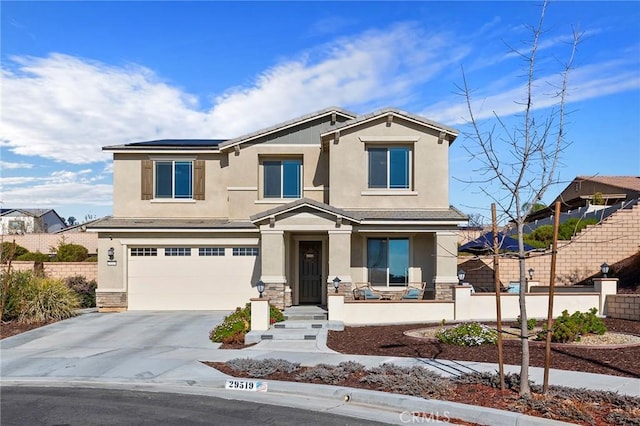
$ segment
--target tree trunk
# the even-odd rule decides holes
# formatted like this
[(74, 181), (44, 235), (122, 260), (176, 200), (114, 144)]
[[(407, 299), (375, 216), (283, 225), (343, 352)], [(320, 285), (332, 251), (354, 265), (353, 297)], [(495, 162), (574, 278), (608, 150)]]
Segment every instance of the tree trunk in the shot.
[(526, 270), (524, 245), (522, 236), (524, 227), (524, 221), (518, 221), (519, 259), (520, 284), (519, 293), (520, 321), (520, 334), (522, 350), (522, 354), (520, 376), (520, 396), (530, 396), (529, 377), (529, 365), (530, 359), (528, 335), (527, 317), (525, 293), (526, 293), (526, 281), (525, 270)]

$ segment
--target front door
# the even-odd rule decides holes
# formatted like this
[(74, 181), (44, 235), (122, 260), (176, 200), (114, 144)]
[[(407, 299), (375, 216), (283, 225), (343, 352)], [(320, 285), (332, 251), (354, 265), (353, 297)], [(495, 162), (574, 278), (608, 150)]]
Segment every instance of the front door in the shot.
[(322, 241), (300, 241), (299, 246), (299, 304), (318, 304), (322, 303), (322, 264), (321, 260), (322, 246)]

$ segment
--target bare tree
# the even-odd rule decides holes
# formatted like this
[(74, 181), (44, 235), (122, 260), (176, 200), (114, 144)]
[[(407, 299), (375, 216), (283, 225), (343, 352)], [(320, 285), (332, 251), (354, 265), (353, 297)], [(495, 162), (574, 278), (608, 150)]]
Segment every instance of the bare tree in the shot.
[[(515, 102), (523, 107), (515, 125), (510, 126), (494, 111), (488, 131), (474, 114), (472, 103), (472, 93), (463, 69), (463, 86), (461, 90), (466, 100), (472, 130), (469, 136), (474, 142), (473, 147), (466, 150), (480, 165), (477, 170), (486, 195), (496, 202), (499, 210), (516, 225), (518, 240), (519, 277), (520, 283), (526, 283), (526, 256), (523, 237), (526, 219), (540, 202), (547, 189), (553, 184), (558, 182), (557, 169), (560, 156), (567, 146), (564, 133), (568, 77), (573, 65), (574, 57), (582, 35), (574, 30), (570, 56), (560, 72), (560, 83), (555, 85), (548, 82), (553, 92), (547, 95), (557, 98), (556, 106), (539, 113), (534, 103), (536, 86), (539, 82), (536, 77), (536, 57), (543, 32), (542, 28), (547, 6), (544, 1), (538, 25), (531, 27), (532, 39), (525, 50), (510, 49), (525, 61), (527, 73), (523, 100)], [(519, 296), (522, 354), (520, 377), (520, 395), (530, 395), (529, 380), (529, 348), (525, 296), (526, 286), (521, 284)]]

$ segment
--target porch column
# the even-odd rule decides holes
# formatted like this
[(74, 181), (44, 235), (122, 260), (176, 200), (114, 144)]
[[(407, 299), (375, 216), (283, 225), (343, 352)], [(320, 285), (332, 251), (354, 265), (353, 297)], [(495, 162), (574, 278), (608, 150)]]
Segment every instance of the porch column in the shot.
[(285, 286), (287, 281), (285, 274), (285, 254), (284, 231), (280, 230), (261, 230), (261, 279), (265, 284), (265, 297), (269, 298), (272, 304), (280, 309), (284, 309), (285, 305)]
[(434, 242), (435, 246), (433, 252), (435, 253), (434, 270), (435, 271), (433, 281), (435, 289), (435, 300), (453, 300), (452, 285), (458, 284), (457, 271), (457, 264), (458, 236), (456, 232), (452, 231), (442, 231), (435, 234)]
[(338, 277), (341, 281), (337, 294), (342, 294), (349, 298), (350, 294), (352, 298), (352, 279), (350, 275), (351, 267), (351, 229), (345, 229), (343, 225), (343, 229), (328, 230), (329, 240), (329, 264), (327, 280), (327, 290), (328, 294), (335, 295), (335, 290), (333, 283), (333, 278)]

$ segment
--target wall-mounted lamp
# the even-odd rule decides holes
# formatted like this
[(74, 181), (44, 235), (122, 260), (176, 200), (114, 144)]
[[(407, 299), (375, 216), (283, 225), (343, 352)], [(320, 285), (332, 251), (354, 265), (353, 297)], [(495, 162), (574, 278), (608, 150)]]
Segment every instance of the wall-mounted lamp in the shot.
[(340, 278), (336, 276), (333, 280), (333, 284), (335, 291), (335, 293), (338, 293), (339, 286), (341, 282), (341, 280)]
[(457, 274), (457, 276), (459, 280), (459, 285), (462, 285), (465, 278), (466, 274), (464, 270), (460, 269)]
[(602, 273), (604, 278), (607, 278), (607, 275), (609, 271), (610, 267), (605, 261), (600, 267)]
[(532, 280), (533, 280), (535, 270), (533, 269), (535, 268), (530, 268), (528, 269), (529, 279)]
[(261, 280), (259, 280), (256, 284), (256, 288), (259, 292), (259, 298), (261, 298), (263, 297), (263, 293), (265, 289), (265, 283)]
[(113, 261), (114, 259), (115, 250), (112, 246), (111, 248), (109, 248), (107, 252), (109, 261)]

